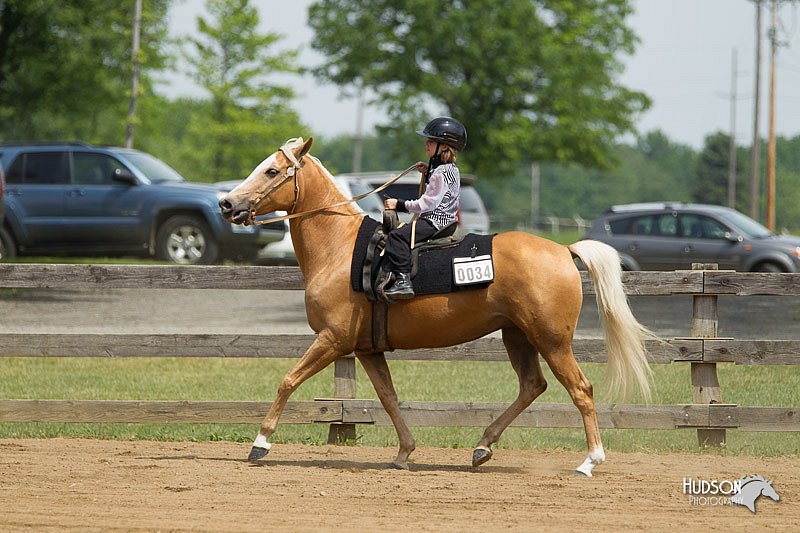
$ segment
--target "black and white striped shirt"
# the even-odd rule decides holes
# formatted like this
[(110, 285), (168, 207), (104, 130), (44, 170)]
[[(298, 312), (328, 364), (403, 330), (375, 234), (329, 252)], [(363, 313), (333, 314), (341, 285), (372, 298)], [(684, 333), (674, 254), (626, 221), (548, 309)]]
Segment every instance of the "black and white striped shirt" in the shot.
[(437, 229), (441, 229), (456, 220), (460, 203), (460, 171), (454, 163), (439, 165), (432, 173), (422, 196), (417, 200), (405, 200), (406, 211), (413, 213), (419, 213), (421, 218), (428, 219)]

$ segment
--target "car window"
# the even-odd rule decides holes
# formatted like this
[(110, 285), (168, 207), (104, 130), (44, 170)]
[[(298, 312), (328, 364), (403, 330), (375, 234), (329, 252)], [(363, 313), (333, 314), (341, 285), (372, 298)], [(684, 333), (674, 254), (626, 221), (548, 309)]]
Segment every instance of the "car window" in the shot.
[(18, 156), (12, 163), (9, 168), (6, 180), (10, 184), (14, 183), (17, 184), (23, 182), (25, 154)]
[(695, 214), (685, 214), (680, 216), (681, 236), (689, 238), (716, 239), (724, 239), (726, 234), (730, 230), (715, 219), (706, 216)]
[(460, 206), (461, 212), (476, 213), (483, 213), (483, 203), (477, 191), (472, 186), (461, 186)]
[[(383, 211), (383, 203), (379, 200), (379, 193), (370, 195), (357, 201), (358, 205), (366, 212), (373, 211)], [(374, 189), (368, 185), (359, 183), (351, 183), (350, 185), (351, 191), (354, 197), (370, 192)]]
[(171, 167), (162, 161), (148, 154), (141, 152), (124, 152), (124, 157), (131, 161), (152, 183), (173, 182), (182, 182), (186, 180), (176, 171)]
[(415, 200), (419, 198), (419, 186), (416, 184), (398, 184), (396, 183), (391, 185), (381, 193), (389, 197), (404, 200)]
[(723, 212), (719, 215), (722, 219), (737, 227), (746, 234), (756, 238), (765, 238), (774, 234), (771, 231), (759, 223), (743, 214), (732, 210)]
[(608, 221), (608, 226), (612, 234), (619, 235), (624, 235), (633, 233), (632, 224), (635, 218), (627, 217), (622, 217), (624, 218), (619, 218)]
[(120, 163), (110, 156), (104, 154), (77, 152), (72, 153), (72, 182), (76, 184), (95, 185), (110, 185), (114, 183), (112, 177), (116, 168), (122, 166)]
[(38, 152), (19, 155), (11, 165), (7, 179), (8, 183), (29, 184), (68, 184), (67, 161), (66, 152)]
[(675, 236), (677, 233), (677, 224), (676, 217), (671, 213), (657, 214), (630, 217), (625, 217), (613, 220), (609, 222), (612, 234), (625, 235), (670, 236)]

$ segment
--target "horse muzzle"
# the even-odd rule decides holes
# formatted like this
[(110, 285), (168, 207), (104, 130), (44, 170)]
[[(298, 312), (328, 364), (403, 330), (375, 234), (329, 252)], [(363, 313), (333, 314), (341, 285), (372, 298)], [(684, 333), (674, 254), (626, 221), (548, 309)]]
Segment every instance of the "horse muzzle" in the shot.
[(232, 223), (239, 224), (244, 224), (248, 222), (250, 218), (250, 210), (235, 207), (226, 197), (219, 201), (219, 206), (221, 210), (221, 213), (224, 219)]

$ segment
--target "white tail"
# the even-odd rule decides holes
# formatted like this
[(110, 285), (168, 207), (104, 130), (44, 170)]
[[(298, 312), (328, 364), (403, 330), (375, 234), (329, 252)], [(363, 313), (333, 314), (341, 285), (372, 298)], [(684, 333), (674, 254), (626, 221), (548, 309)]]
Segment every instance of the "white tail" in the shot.
[(607, 346), (609, 370), (609, 383), (613, 396), (627, 397), (635, 387), (646, 401), (650, 399), (650, 387), (652, 373), (646, 358), (645, 339), (659, 339), (656, 335), (640, 324), (632, 314), (622, 285), (619, 255), (612, 247), (598, 241), (584, 240), (568, 246), (569, 250), (582, 261), (591, 276), (595, 286), (597, 304)]

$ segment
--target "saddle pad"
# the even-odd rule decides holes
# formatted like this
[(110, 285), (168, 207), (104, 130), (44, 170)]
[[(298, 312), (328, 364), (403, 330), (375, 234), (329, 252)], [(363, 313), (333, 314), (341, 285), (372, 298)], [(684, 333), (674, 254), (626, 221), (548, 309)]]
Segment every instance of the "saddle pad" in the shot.
[[(467, 234), (463, 240), (445, 248), (425, 250), (420, 250), (417, 274), (412, 278), (415, 295), (438, 294), (470, 289), (485, 288), (488, 284), (479, 284), (463, 286), (456, 286), (453, 279), (453, 258), (487, 255), (491, 255), (493, 235), (487, 235)], [(378, 222), (366, 217), (360, 227), (354, 248), (351, 269), (351, 287), (358, 292), (364, 292), (364, 286), (362, 278), (363, 265), (366, 258), (368, 244), (376, 229), (380, 226)], [(376, 279), (382, 258), (372, 268), (372, 283)]]

